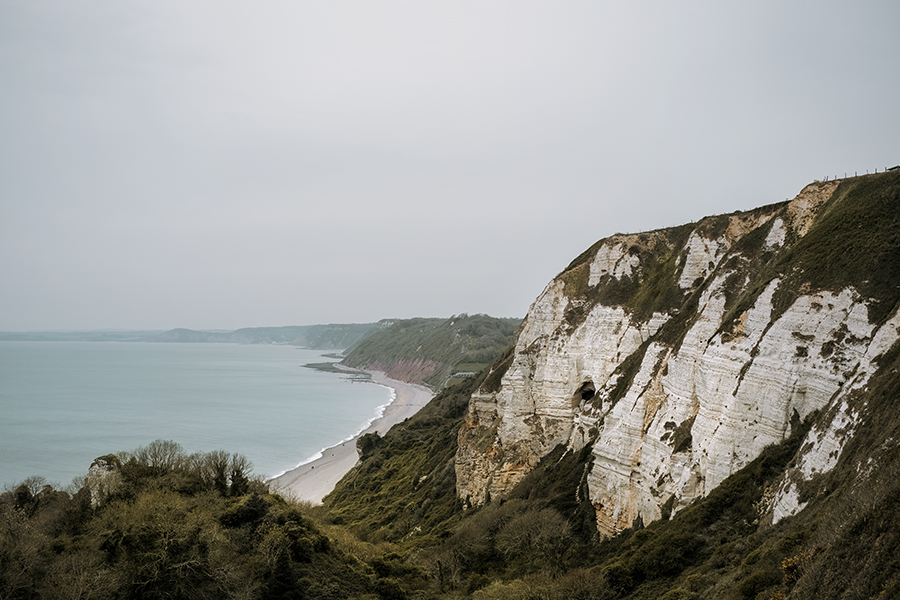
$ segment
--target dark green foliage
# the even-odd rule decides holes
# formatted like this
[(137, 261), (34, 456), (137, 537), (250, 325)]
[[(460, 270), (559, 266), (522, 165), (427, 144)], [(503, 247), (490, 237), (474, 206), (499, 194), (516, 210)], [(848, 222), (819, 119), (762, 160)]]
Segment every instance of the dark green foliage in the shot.
[(693, 223), (667, 230), (667, 243), (658, 243), (647, 260), (641, 260), (642, 281), (631, 298), (624, 304), (633, 311), (634, 318), (641, 320), (648, 318), (655, 312), (669, 312), (681, 306), (684, 300), (684, 292), (677, 286), (677, 278), (680, 272), (678, 265), (681, 251), (694, 228)]
[[(264, 485), (250, 476), (245, 459), (225, 453), (185, 456), (176, 443), (159, 441), (133, 452), (103, 460), (114, 469), (105, 474), (112, 492), (94, 499), (88, 486), (97, 483), (97, 473), (86, 477), (85, 486), (74, 494), (55, 490), (34, 479), (0, 496), (0, 598), (309, 598), (347, 598), (373, 592), (377, 584), (362, 564), (336, 553), (330, 541), (295, 507), (267, 491)], [(214, 462), (225, 455), (230, 472), (224, 492), (215, 481)], [(235, 484), (249, 491), (238, 495)]]
[(368, 433), (361, 436), (357, 439), (356, 446), (361, 460), (365, 460), (371, 457), (375, 450), (382, 445), (383, 438), (376, 433)]
[(456, 497), (454, 461), (457, 437), (471, 394), (485, 378), (484, 372), (438, 394), (413, 417), (391, 429), (384, 437), (377, 440), (361, 440), (365, 450), (363, 458), (323, 501), (336, 520), (369, 539), (399, 540), (407, 536), (413, 540), (421, 539), (422, 544), (446, 534), (461, 516), (462, 505)]
[(668, 520), (670, 517), (674, 508), (676, 497), (673, 493), (668, 499), (661, 507), (661, 520)]
[(528, 500), (535, 508), (550, 507), (566, 517), (573, 533), (585, 542), (596, 538), (596, 524), (593, 507), (588, 500), (586, 475), (592, 460), (591, 446), (587, 445), (580, 452), (566, 452), (564, 447), (560, 445), (544, 458), (536, 468), (523, 478), (508, 495), (506, 498)]
[(750, 575), (742, 580), (736, 590), (746, 598), (755, 598), (761, 591), (774, 587), (782, 581), (781, 575), (778, 571), (771, 569), (760, 569), (755, 571)]
[(695, 417), (690, 417), (679, 425), (674, 431), (672, 439), (673, 453), (678, 453), (686, 451), (691, 448), (692, 440), (691, 430), (695, 419)]
[(768, 224), (752, 230), (735, 242), (719, 270), (727, 274), (723, 288), (725, 295), (725, 316), (722, 330), (730, 332), (733, 321), (749, 308), (766, 287), (778, 274), (776, 266), (776, 253), (766, 250), (765, 241), (773, 225), (773, 218)]
[(863, 296), (874, 300), (869, 318), (875, 323), (883, 322), (900, 297), (896, 282), (900, 280), (900, 171), (843, 180), (824, 207), (813, 228), (778, 260), (787, 274), (789, 265), (796, 274), (786, 281), (789, 288), (798, 289), (800, 285), (808, 284), (811, 290), (836, 290), (852, 284)]
[(639, 370), (649, 345), (649, 341), (643, 343), (638, 349), (626, 357), (619, 364), (616, 368), (613, 375), (616, 379), (616, 383), (609, 396), (610, 405), (613, 406), (625, 395), (632, 385), (633, 381)]
[[(473, 365), (486, 365), (494, 361), (502, 351), (513, 343), (515, 334), (521, 320), (509, 318), (496, 318), (485, 315), (471, 315), (462, 314), (448, 319), (432, 318), (418, 318), (394, 321), (376, 331), (348, 350), (342, 364), (350, 367), (386, 371), (389, 375), (415, 383), (424, 382), (438, 389), (443, 388), (452, 374), (459, 370), (470, 370)], [(465, 365), (470, 369), (459, 369), (459, 365)]]
[(269, 509), (269, 505), (259, 494), (253, 494), (248, 498), (225, 512), (220, 518), (221, 523), (227, 527), (235, 527), (254, 526), (265, 516)]

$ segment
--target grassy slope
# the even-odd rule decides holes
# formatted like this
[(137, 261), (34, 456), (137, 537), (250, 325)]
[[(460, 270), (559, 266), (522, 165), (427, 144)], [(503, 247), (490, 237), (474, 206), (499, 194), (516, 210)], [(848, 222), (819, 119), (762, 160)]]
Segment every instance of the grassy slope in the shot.
[(482, 374), (441, 392), (413, 417), (394, 427), (382, 438), (372, 434), (363, 437), (358, 445), (363, 455), (360, 463), (337, 484), (336, 489), (323, 500), (335, 522), (346, 525), (365, 539), (396, 541), (407, 539), (418, 545), (432, 544), (446, 534), (462, 516), (462, 505), (456, 497), (454, 462), (457, 434), (467, 408), (470, 396), (484, 378)]
[(513, 343), (516, 330), (521, 320), (496, 318), (485, 315), (460, 315), (446, 319), (421, 318), (400, 320), (385, 328), (376, 331), (349, 350), (342, 363), (353, 368), (374, 368), (415, 383), (424, 382), (438, 389), (443, 388), (448, 382), (448, 377), (456, 371), (476, 372), (491, 362), (498, 353)]

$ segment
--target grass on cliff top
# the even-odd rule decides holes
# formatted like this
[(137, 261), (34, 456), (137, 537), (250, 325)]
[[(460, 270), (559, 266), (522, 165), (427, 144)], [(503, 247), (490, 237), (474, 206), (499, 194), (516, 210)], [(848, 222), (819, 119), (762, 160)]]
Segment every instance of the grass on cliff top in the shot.
[(822, 209), (822, 213), (811, 230), (781, 257), (785, 273), (789, 267), (793, 269), (788, 278), (793, 289), (805, 284), (812, 290), (838, 290), (852, 285), (864, 296), (875, 300), (870, 306), (870, 319), (877, 324), (883, 322), (900, 299), (900, 171), (843, 180)]
[(752, 305), (773, 278), (780, 277), (782, 281), (773, 299), (774, 306), (773, 321), (787, 310), (799, 296), (822, 291), (836, 292), (852, 286), (865, 298), (869, 298), (869, 320), (875, 324), (884, 323), (900, 300), (900, 172), (890, 172), (846, 179), (839, 184), (832, 196), (822, 207), (812, 227), (805, 236), (791, 243), (764, 268), (759, 270), (747, 290), (738, 298), (726, 317), (724, 328)]

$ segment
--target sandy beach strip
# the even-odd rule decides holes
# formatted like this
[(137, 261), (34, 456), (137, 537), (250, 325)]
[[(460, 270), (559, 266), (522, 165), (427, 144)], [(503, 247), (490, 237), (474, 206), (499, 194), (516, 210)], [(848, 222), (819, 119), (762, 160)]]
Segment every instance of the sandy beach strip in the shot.
[(356, 443), (359, 437), (367, 433), (377, 433), (382, 436), (394, 425), (412, 416), (432, 399), (434, 393), (426, 387), (388, 378), (383, 372), (369, 372), (372, 382), (392, 388), (395, 394), (393, 401), (386, 407), (382, 416), (374, 420), (368, 428), (352, 439), (324, 450), (321, 457), (288, 471), (283, 474), (268, 481), (272, 489), (292, 499), (320, 504), (323, 497), (332, 491), (337, 483), (358, 461)]

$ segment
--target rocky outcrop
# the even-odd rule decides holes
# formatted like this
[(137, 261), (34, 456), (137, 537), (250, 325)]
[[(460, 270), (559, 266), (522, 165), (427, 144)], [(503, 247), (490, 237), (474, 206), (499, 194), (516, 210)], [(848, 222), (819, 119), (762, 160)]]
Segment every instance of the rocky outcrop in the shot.
[[(598, 242), (552, 281), (535, 301), (521, 327), (513, 353), (472, 397), (456, 455), (457, 495), (476, 504), (502, 497), (560, 443), (572, 450), (593, 447), (587, 482), (600, 533), (612, 534), (630, 526), (639, 516), (645, 523), (675, 512), (706, 493), (755, 458), (765, 446), (783, 440), (801, 419), (819, 414), (792, 472), (774, 493), (771, 509), (775, 521), (802, 508), (797, 486), (834, 465), (844, 440), (851, 436), (859, 414), (847, 397), (863, 386), (878, 368), (878, 359), (900, 339), (897, 278), (888, 282), (900, 252), (896, 235), (889, 234), (900, 212), (899, 175), (885, 174), (807, 186), (794, 200), (743, 213), (713, 217), (683, 227), (631, 235), (617, 235)], [(895, 220), (877, 221), (873, 212)]]
[(84, 484), (90, 493), (90, 500), (92, 508), (97, 508), (118, 488), (122, 480), (120, 468), (121, 462), (117, 456), (111, 454), (97, 458), (93, 461), (85, 478)]

